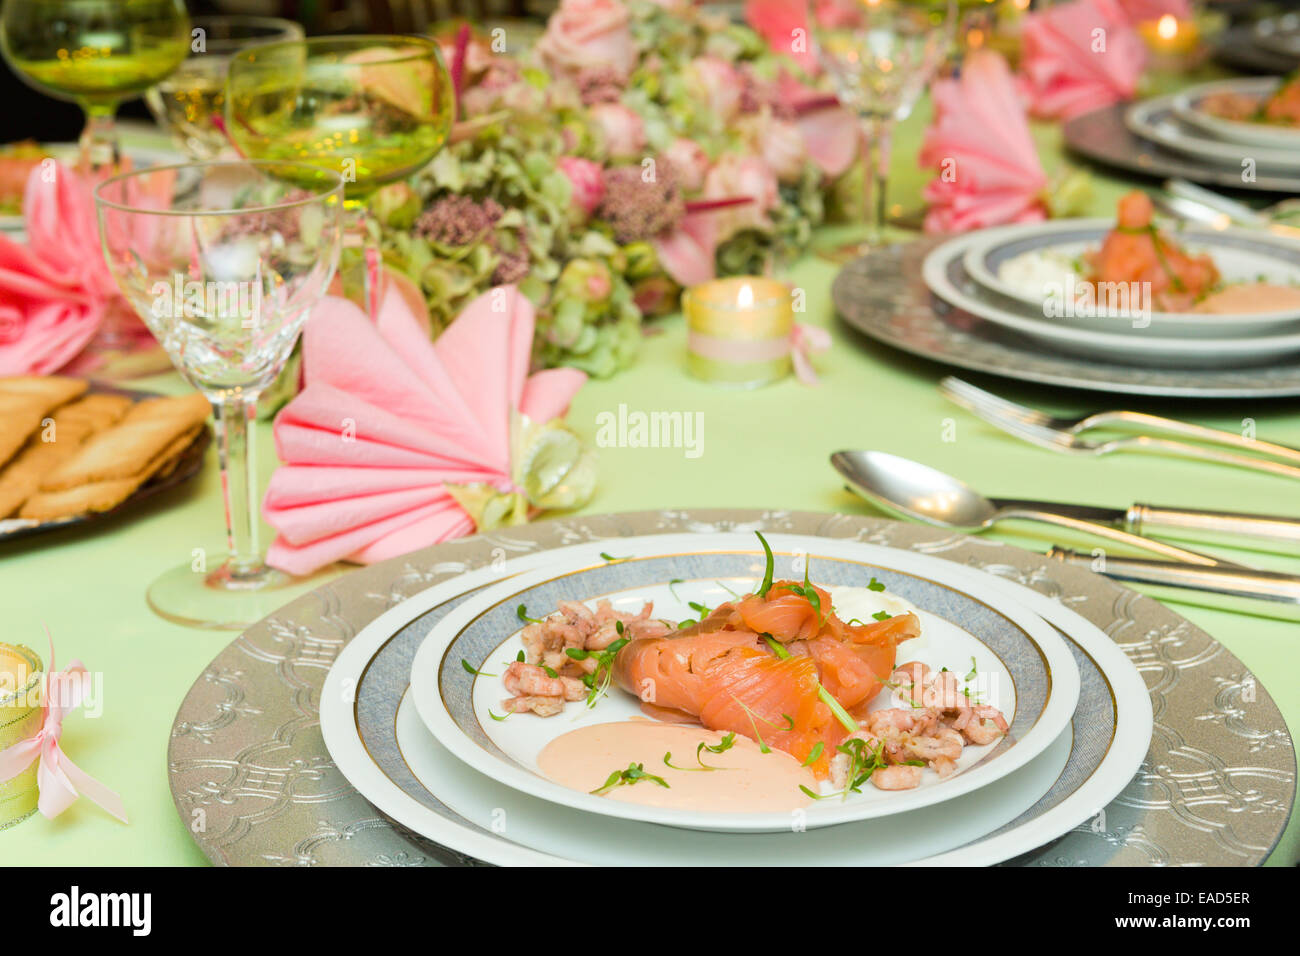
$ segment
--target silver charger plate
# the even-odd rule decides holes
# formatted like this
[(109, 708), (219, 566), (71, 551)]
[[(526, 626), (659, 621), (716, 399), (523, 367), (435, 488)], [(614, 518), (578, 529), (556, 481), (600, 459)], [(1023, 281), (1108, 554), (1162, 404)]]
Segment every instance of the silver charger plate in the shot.
[(1204, 184), (1239, 190), (1273, 193), (1300, 194), (1300, 175), (1279, 174), (1258, 169), (1256, 179), (1248, 182), (1242, 180), (1241, 169), (1196, 161), (1137, 136), (1125, 126), (1124, 116), (1129, 104), (1116, 104), (1081, 115), (1065, 122), (1062, 128), (1065, 145), (1075, 154), (1110, 167), (1149, 177), (1164, 178), (1177, 177)]
[(1300, 57), (1284, 54), (1261, 46), (1253, 24), (1228, 27), (1213, 41), (1213, 57), (1218, 63), (1242, 72), (1262, 74), (1279, 75), (1288, 73), (1300, 66)]
[(1239, 661), (1208, 635), (1162, 605), (1099, 576), (1014, 547), (881, 519), (817, 513), (701, 509), (561, 519), (454, 541), (350, 573), (301, 598), (236, 638), (200, 675), (178, 710), (168, 749), (169, 786), (182, 821), (209, 859), (220, 865), (422, 865), (475, 862), (411, 834), (379, 813), (350, 786), (328, 758), (318, 727), (317, 696), (332, 659), (364, 625), (414, 593), (466, 571), (536, 550), (640, 534), (763, 530), (848, 538), (944, 556), (1030, 586), (1091, 620), (1116, 640), (1147, 680), (1157, 721), (1151, 750), (1137, 778), (1096, 820), (1013, 862), (1020, 865), (1259, 864), (1283, 833), (1296, 794), (1293, 744), (1274, 702)]
[(1106, 392), (1187, 398), (1250, 398), (1300, 395), (1300, 359), (1281, 360), (1267, 366), (1224, 369), (1195, 369), (1149, 368), (1068, 356), (1021, 335), (948, 305), (931, 294), (921, 275), (925, 256), (948, 237), (922, 239), (899, 246), (887, 247), (844, 266), (831, 287), (836, 310), (849, 325), (876, 340), (909, 353), (949, 365), (1025, 381)]

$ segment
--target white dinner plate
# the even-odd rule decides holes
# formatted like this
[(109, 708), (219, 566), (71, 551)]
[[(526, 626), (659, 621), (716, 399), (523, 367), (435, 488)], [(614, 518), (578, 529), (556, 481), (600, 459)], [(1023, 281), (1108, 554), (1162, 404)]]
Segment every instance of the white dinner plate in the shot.
[(1173, 151), (1215, 166), (1241, 170), (1244, 176), (1250, 169), (1264, 174), (1294, 175), (1300, 168), (1300, 153), (1293, 149), (1253, 144), (1226, 142), (1180, 122), (1174, 113), (1174, 96), (1160, 96), (1134, 104), (1125, 111), (1125, 125), (1136, 135)]
[(1223, 93), (1243, 95), (1262, 101), (1276, 90), (1282, 81), (1280, 77), (1251, 77), (1205, 83), (1184, 89), (1173, 95), (1170, 103), (1175, 116), (1189, 126), (1204, 132), (1217, 139), (1240, 145), (1255, 145), (1289, 151), (1293, 154), (1300, 149), (1300, 129), (1273, 124), (1226, 119), (1207, 111), (1203, 104), (1208, 96)]
[[(1090, 819), (1129, 783), (1147, 752), (1153, 727), (1150, 700), (1141, 676), (1108, 636), (1062, 604), (1021, 585), (994, 577), (992, 588), (1027, 605), (1067, 636), (1073, 655), (1088, 672), (1087, 714), (1076, 714), (1072, 726), (1035, 761), (965, 798), (959, 814), (942, 804), (902, 815), (806, 833), (729, 835), (680, 830), (589, 815), (532, 798), (467, 769), (428, 733), (413, 712), (401, 665), (380, 661), (402, 641), (412, 645), (432, 620), (490, 582), (548, 563), (559, 551), (537, 553), (455, 577), (404, 600), (373, 621), (345, 646), (331, 667), (321, 694), (320, 726), (332, 759), (347, 779), (379, 809), (413, 831), (456, 852), (496, 865), (620, 864), (725, 865), (780, 863), (795, 866), (917, 864), (992, 865), (1030, 851)], [(374, 754), (362, 737), (359, 694), (401, 701), (380, 707), (381, 732), (398, 740), (401, 754), (385, 754), (376, 740)], [(1069, 763), (1060, 771), (1059, 747), (1069, 742)]]
[(1124, 332), (1102, 332), (1046, 318), (1041, 308), (1035, 311), (1021, 303), (990, 295), (966, 273), (963, 263), (966, 252), (975, 239), (972, 234), (951, 239), (932, 250), (923, 263), (922, 275), (928, 289), (943, 302), (1000, 326), (1022, 334), (1062, 352), (1131, 365), (1189, 369), (1202, 368), (1233, 368), (1275, 362), (1279, 356), (1300, 352), (1300, 331), (1278, 335), (1229, 338), (1199, 337), (1181, 338), (1149, 334), (1150, 328), (1126, 327)]
[[(1008, 282), (998, 274), (1005, 264), (1020, 256), (1035, 253), (1049, 256), (1063, 264), (1078, 260), (1084, 253), (1097, 250), (1116, 222), (1111, 218), (1056, 220), (973, 231), (961, 263), (972, 280), (991, 292), (1027, 305), (1031, 311), (1042, 316), (1049, 289), (1030, 290)], [(1259, 231), (1174, 225), (1161, 227), (1191, 254), (1210, 253), (1225, 283), (1256, 282), (1300, 286), (1300, 241)], [(1222, 314), (1151, 311), (1149, 327), (1140, 330), (1147, 335), (1228, 338), (1300, 331), (1300, 307), (1269, 312)], [(1132, 318), (1119, 312), (1100, 310), (1086, 314), (1060, 315), (1050, 321), (1105, 332), (1123, 332), (1132, 326)], [(1082, 280), (1076, 269), (1070, 269), (1075, 282)], [(1053, 278), (1064, 289), (1066, 280)]]
[[(638, 698), (615, 689), (591, 709), (577, 702), (552, 719), (523, 714), (503, 720), (491, 711), (508, 695), (499, 676), (521, 648), (516, 609), (523, 605), (531, 617), (549, 613), (563, 600), (608, 598), (616, 609), (635, 613), (646, 600), (654, 600), (656, 616), (675, 621), (698, 614), (691, 602), (711, 606), (756, 587), (763, 574), (763, 552), (753, 535), (717, 535), (703, 541), (697, 536), (631, 538), (620, 542), (619, 561), (606, 561), (597, 553), (579, 551), (470, 597), (433, 627), (412, 664), (411, 690), (417, 710), (441, 744), (473, 768), (523, 792), (595, 814), (718, 832), (778, 832), (790, 829), (791, 812), (700, 812), (611, 800), (555, 783), (538, 770), (537, 754), (556, 737), (583, 726), (626, 720), (641, 715)], [(901, 657), (963, 672), (976, 660), (980, 698), (1003, 710), (1011, 726), (1007, 736), (993, 745), (965, 748), (957, 775), (941, 782), (934, 773), (912, 791), (882, 791), (870, 786), (846, 799), (823, 799), (803, 809), (806, 829), (891, 815), (958, 798), (1021, 767), (1048, 746), (1068, 724), (1078, 695), (1078, 670), (1059, 635), (1025, 608), (998, 595), (984, 596), (985, 576), (924, 555), (861, 544), (779, 534), (771, 538), (778, 580), (799, 576), (798, 555), (811, 555), (811, 580), (829, 588), (864, 586), (874, 575), (895, 595), (921, 608), (922, 637), (899, 648)], [(886, 690), (874, 706), (890, 706)], [(873, 608), (853, 612), (864, 619)]]

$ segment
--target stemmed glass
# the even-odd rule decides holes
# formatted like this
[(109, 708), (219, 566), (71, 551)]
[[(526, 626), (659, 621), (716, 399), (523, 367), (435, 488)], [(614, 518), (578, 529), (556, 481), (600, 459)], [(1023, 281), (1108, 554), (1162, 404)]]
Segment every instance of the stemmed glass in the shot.
[(15, 72), (36, 89), (54, 97), (77, 102), (88, 117), (80, 142), (81, 167), (92, 171), (119, 165), (120, 151), (113, 120), (120, 101), (139, 95), (177, 68), (190, 52), (190, 24), (183, 0), (5, 0), (0, 15), (0, 50)]
[(145, 93), (145, 100), (157, 123), (170, 130), (179, 147), (193, 159), (212, 159), (230, 146), (223, 128), (226, 78), (229, 62), (235, 52), (251, 44), (298, 40), (304, 37), (303, 26), (293, 21), (272, 17), (236, 15), (192, 17), (193, 37), (190, 54), (177, 70)]
[(364, 249), (362, 285), (367, 305), (373, 310), (379, 251), (365, 220), (365, 200), (382, 185), (405, 178), (426, 165), (446, 143), (453, 121), (454, 89), (437, 43), (427, 37), (363, 35), (326, 37), (253, 46), (240, 51), (231, 59), (227, 80), (226, 129), (235, 145), (247, 158), (282, 159), (328, 165), (343, 174), (350, 220), (348, 247)]
[(957, 20), (957, 0), (829, 0), (818, 5), (812, 26), (819, 60), (830, 76), (842, 103), (860, 116), (864, 135), (865, 217), (870, 227), (864, 252), (883, 242), (892, 134), (897, 122), (909, 116), (927, 85), (952, 48)]
[(343, 186), (341, 174), (321, 167), (286, 163), (208, 161), (150, 168), (109, 178), (95, 190), (103, 252), (117, 284), (183, 376), (212, 402), (215, 413), (226, 521), (227, 557), (217, 569), (207, 570), (204, 549), (186, 548), (191, 562), (158, 578), (148, 589), (149, 605), (160, 615), (178, 622), (202, 627), (239, 628), (260, 619), (285, 602), (290, 578), (266, 566), (259, 543), (260, 519), (253, 456), (256, 400), (281, 371), (313, 306), (325, 294), (338, 262), (342, 228)]

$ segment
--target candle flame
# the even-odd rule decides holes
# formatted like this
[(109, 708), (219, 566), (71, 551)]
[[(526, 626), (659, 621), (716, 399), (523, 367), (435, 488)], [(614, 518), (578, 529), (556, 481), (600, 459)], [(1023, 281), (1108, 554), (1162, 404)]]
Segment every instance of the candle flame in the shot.
[(749, 309), (753, 307), (754, 303), (754, 293), (751, 285), (746, 284), (739, 289), (737, 300), (737, 307), (743, 309)]
[(1178, 23), (1175, 16), (1167, 13), (1161, 16), (1158, 21), (1156, 31), (1158, 36), (1167, 40), (1174, 38), (1178, 32)]

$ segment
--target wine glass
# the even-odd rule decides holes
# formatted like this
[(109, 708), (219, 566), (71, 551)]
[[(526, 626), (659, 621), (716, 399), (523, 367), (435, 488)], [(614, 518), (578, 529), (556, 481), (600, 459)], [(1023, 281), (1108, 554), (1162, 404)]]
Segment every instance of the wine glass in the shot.
[(864, 143), (865, 216), (870, 228), (864, 251), (881, 244), (884, 233), (892, 134), (896, 123), (910, 115), (927, 84), (951, 50), (957, 19), (957, 0), (823, 0), (812, 23), (818, 58), (831, 78), (842, 104), (856, 112), (862, 122)]
[(158, 614), (177, 622), (203, 627), (240, 628), (263, 617), (285, 602), (289, 578), (265, 565), (259, 544), (260, 520), (253, 461), (256, 400), (281, 371), (312, 308), (325, 293), (337, 265), (342, 227), (343, 185), (341, 174), (321, 167), (285, 163), (210, 161), (155, 167), (110, 178), (96, 189), (96, 200), (103, 251), (116, 283), (184, 377), (210, 400), (214, 408), (226, 521), (227, 557), (218, 569), (207, 572), (204, 549), (187, 549), (195, 560), (158, 578), (149, 588), (148, 603)]
[(453, 123), (454, 89), (437, 43), (426, 36), (360, 35), (315, 38), (249, 47), (233, 55), (227, 77), (226, 128), (233, 142), (246, 157), (325, 164), (338, 170), (344, 178), (350, 224), (347, 247), (365, 250), (354, 264), (362, 267), (363, 298), (373, 315), (380, 253), (365, 220), (365, 200), (382, 185), (407, 177), (427, 164), (445, 144)]
[(80, 104), (88, 119), (79, 143), (81, 168), (93, 171), (119, 165), (120, 151), (113, 120), (120, 101), (139, 95), (177, 68), (190, 52), (190, 24), (183, 0), (5, 0), (0, 15), (0, 51), (18, 75), (42, 93)]
[(240, 49), (251, 44), (303, 39), (304, 31), (300, 24), (282, 18), (238, 15), (192, 17), (191, 53), (178, 69), (145, 93), (145, 101), (158, 123), (170, 130), (179, 147), (193, 159), (211, 159), (230, 146), (223, 130), (226, 75), (231, 56)]

